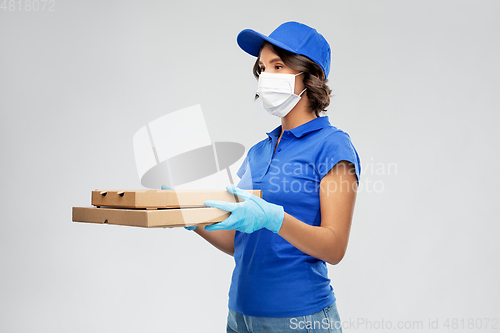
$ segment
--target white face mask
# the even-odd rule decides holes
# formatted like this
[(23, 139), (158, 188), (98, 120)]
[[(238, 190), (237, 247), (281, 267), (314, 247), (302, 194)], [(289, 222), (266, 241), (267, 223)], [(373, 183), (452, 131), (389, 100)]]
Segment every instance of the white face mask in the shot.
[(286, 116), (295, 106), (299, 101), (302, 94), (306, 89), (305, 89), (298, 95), (294, 94), (295, 86), (295, 77), (303, 73), (293, 74), (270, 73), (262, 72), (259, 76), (258, 87), (257, 92), (264, 108), (271, 114), (280, 117)]

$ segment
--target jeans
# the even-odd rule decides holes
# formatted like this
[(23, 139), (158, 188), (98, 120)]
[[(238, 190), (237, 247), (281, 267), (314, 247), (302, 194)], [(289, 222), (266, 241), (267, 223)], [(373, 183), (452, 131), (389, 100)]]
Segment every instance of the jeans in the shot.
[(335, 303), (313, 314), (304, 316), (292, 317), (266, 317), (248, 316), (229, 309), (227, 323), (227, 333), (262, 333), (266, 332), (279, 333), (289, 332), (290, 333), (342, 333), (341, 322)]

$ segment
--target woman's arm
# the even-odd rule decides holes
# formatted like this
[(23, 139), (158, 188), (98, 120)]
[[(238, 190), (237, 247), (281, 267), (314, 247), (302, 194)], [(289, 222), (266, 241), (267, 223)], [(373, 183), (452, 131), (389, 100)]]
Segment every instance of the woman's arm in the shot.
[(353, 165), (346, 161), (339, 161), (321, 181), (320, 186), (321, 227), (309, 225), (286, 213), (280, 230), (278, 234), (300, 250), (312, 256), (334, 265), (339, 263), (342, 259), (346, 251), (347, 247), (357, 191), (357, 178), (353, 169)]
[(232, 256), (234, 252), (234, 240), (235, 230), (225, 230), (209, 231), (205, 230), (205, 226), (198, 226), (194, 231), (201, 236), (215, 247), (223, 252)]

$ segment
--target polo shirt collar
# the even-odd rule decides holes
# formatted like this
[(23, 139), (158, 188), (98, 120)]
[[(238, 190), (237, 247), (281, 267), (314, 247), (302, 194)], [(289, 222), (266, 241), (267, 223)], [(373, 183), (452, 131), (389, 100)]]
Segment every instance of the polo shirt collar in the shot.
[[(324, 117), (319, 117), (301, 125), (289, 130), (296, 138), (300, 138), (310, 133), (321, 129), (327, 127), (331, 126), (328, 116), (322, 116)], [(266, 133), (270, 138), (277, 138), (281, 134), (282, 126), (280, 125), (270, 132)]]

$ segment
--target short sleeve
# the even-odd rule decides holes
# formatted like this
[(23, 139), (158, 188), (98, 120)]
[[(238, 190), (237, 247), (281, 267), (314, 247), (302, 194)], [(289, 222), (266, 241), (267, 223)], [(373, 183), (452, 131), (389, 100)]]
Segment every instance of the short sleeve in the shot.
[(350, 162), (354, 165), (358, 184), (359, 185), (361, 170), (361, 166), (359, 156), (354, 146), (351, 141), (350, 136), (345, 132), (339, 130), (328, 135), (320, 145), (316, 158), (316, 170), (321, 180), (338, 162), (344, 160)]

